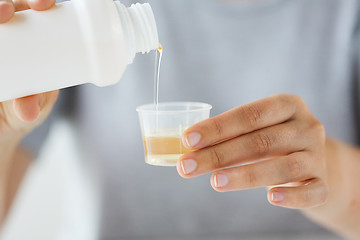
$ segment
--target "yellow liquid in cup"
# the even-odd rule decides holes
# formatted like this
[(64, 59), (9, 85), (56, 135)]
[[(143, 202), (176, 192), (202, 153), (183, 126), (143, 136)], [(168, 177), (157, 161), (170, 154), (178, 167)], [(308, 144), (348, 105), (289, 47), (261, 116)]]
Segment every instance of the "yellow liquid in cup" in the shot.
[(146, 163), (153, 165), (164, 166), (176, 166), (178, 160), (180, 156), (186, 153), (192, 152), (193, 151), (188, 149), (183, 145), (181, 137), (175, 136), (173, 137), (143, 137), (144, 144), (145, 150), (145, 159)]

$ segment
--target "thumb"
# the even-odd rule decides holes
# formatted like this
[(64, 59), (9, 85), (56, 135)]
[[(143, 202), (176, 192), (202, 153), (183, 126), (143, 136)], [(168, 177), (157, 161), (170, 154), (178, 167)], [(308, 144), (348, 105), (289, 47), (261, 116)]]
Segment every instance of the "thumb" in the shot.
[(57, 99), (58, 98), (59, 90), (54, 90), (56, 91), (52, 91), (39, 94), (38, 97), (40, 110), (43, 114), (43, 111), (45, 115), (48, 114), (53, 106)]
[(13, 106), (15, 114), (18, 118), (24, 122), (31, 122), (35, 121), (38, 117), (40, 112), (39, 100), (39, 96), (37, 95), (31, 95), (33, 96), (22, 97), (24, 98), (15, 99), (13, 102)]

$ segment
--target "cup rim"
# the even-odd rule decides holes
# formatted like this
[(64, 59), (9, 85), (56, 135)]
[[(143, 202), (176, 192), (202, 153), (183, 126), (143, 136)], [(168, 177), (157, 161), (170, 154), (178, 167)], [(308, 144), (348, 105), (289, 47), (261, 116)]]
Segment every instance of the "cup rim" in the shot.
[[(192, 102), (188, 101), (182, 102), (181, 101), (177, 102), (173, 101), (175, 102), (159, 102), (159, 106), (174, 105), (198, 105), (199, 107), (195, 109), (187, 110), (189, 109), (179, 110), (156, 110), (154, 105), (156, 105), (153, 103), (149, 104), (145, 104), (137, 107), (136, 110), (139, 113), (156, 113), (154, 112), (161, 113), (188, 113), (204, 111), (212, 109), (212, 107), (210, 104), (199, 102)], [(145, 109), (148, 108), (149, 108), (151, 109)], [(149, 107), (154, 107), (152, 108)]]

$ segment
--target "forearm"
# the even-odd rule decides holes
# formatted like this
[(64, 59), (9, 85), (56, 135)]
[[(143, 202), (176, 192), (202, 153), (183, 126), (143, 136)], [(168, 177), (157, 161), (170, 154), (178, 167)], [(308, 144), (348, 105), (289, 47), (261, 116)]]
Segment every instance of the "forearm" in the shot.
[(25, 174), (30, 162), (30, 155), (23, 149), (19, 147), (20, 138), (14, 137), (14, 138), (1, 141), (0, 148), (0, 213), (0, 226), (2, 226), (16, 194), (17, 190), (20, 185), (22, 179)]
[(312, 219), (326, 227), (348, 238), (359, 239), (360, 237), (360, 154), (360, 150), (354, 147), (329, 139), (327, 139), (326, 150), (327, 148), (327, 179), (329, 186), (330, 194), (327, 203), (319, 207), (304, 210), (304, 213)]

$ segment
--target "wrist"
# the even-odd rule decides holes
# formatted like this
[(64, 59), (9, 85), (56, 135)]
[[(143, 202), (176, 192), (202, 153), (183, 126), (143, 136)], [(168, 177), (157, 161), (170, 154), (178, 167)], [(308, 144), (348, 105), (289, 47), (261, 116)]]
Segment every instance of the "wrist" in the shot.
[(303, 213), (320, 224), (338, 233), (347, 237), (359, 236), (358, 226), (353, 226), (353, 223), (357, 222), (358, 216), (360, 216), (360, 207), (352, 203), (359, 201), (360, 197), (360, 191), (354, 184), (354, 180), (358, 179), (358, 174), (360, 167), (360, 162), (357, 160), (360, 159), (360, 153), (359, 149), (341, 142), (328, 138), (326, 142), (326, 156), (327, 160), (326, 173), (323, 180), (329, 185), (330, 193), (328, 200), (325, 204), (319, 207), (304, 210)]

